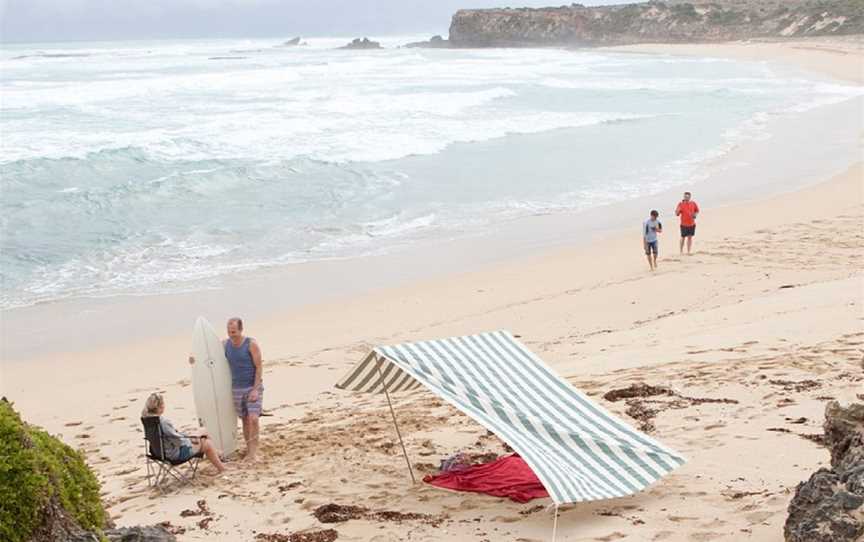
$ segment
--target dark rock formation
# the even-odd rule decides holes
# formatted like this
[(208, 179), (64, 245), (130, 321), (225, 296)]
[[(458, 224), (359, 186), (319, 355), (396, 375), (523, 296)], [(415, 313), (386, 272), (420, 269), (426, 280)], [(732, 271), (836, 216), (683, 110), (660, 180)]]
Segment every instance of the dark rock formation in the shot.
[(588, 7), (577, 4), (560, 7), (540, 8), (459, 10), (452, 18), (449, 39), (454, 47), (584, 46), (617, 45), (639, 43), (711, 42), (747, 39), (859, 34), (864, 33), (864, 2), (860, 0), (701, 0), (689, 1), (674, 0), (606, 6)]
[(283, 42), (282, 46), (287, 47), (297, 46), (300, 45), (301, 39), (300, 37), (295, 37), (287, 41)]
[(427, 41), (413, 42), (407, 44), (403, 47), (410, 48), (450, 48), (451, 46), (450, 41), (444, 39), (439, 35), (435, 35)]
[(784, 527), (785, 541), (790, 542), (853, 542), (864, 538), (864, 404), (855, 404), (843, 409), (835, 400), (826, 405), (826, 419), (824, 424), (825, 442), (831, 453), (831, 469), (822, 468), (813, 474), (808, 481), (800, 483), (789, 506), (789, 515)]
[(112, 529), (106, 530), (104, 534), (110, 542), (176, 542), (176, 537), (159, 525), (144, 527), (131, 527)]
[(338, 49), (380, 49), (382, 48), (379, 42), (369, 40), (369, 39), (365, 37), (361, 39), (357, 37), (349, 43)]
[[(103, 532), (105, 538), (110, 542), (176, 542), (176, 537), (161, 526), (156, 525), (147, 527), (129, 527), (108, 529)], [(63, 542), (100, 542), (103, 540), (93, 533), (83, 531), (66, 537)]]

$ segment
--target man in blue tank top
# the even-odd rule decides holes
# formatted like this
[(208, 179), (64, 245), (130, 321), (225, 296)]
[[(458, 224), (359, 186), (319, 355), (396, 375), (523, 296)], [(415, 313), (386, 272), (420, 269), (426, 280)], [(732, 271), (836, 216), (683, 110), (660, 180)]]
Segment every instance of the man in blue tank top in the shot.
[(255, 339), (243, 336), (243, 321), (239, 318), (230, 318), (227, 323), (227, 329), (228, 339), (224, 341), (225, 353), (232, 373), (232, 393), (236, 411), (242, 422), (244, 439), (247, 445), (245, 460), (253, 462), (257, 459), (257, 455), (259, 440), (259, 419), (263, 407), (262, 358), (261, 349)]

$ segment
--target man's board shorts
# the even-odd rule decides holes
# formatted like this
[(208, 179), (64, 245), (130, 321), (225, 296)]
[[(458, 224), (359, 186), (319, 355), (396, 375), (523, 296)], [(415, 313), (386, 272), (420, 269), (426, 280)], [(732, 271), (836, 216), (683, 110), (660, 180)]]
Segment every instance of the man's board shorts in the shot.
[(245, 417), (249, 415), (261, 415), (263, 403), (263, 385), (259, 390), (257, 401), (253, 402), (249, 401), (249, 395), (254, 387), (242, 388), (232, 388), (232, 394), (236, 413), (240, 417)]
[(659, 253), (658, 241), (654, 241), (650, 242), (646, 242), (645, 251), (646, 251), (646, 255), (651, 255), (652, 251), (655, 256)]
[(695, 235), (695, 231), (696, 227), (695, 224), (691, 226), (683, 226), (685, 225), (680, 226), (681, 233), (681, 237), (692, 237)]

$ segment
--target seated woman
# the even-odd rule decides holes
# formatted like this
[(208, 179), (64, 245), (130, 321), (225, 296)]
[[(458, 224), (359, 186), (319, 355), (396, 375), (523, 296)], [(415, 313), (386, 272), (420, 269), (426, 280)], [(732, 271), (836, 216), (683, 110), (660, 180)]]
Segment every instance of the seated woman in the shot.
[(142, 417), (158, 416), (163, 437), (165, 457), (171, 460), (185, 460), (201, 451), (215, 467), (218, 473), (224, 472), (226, 468), (220, 458), (221, 453), (204, 434), (200, 436), (187, 436), (177, 431), (168, 419), (162, 416), (165, 409), (165, 400), (159, 393), (153, 393), (147, 399), (142, 413)]

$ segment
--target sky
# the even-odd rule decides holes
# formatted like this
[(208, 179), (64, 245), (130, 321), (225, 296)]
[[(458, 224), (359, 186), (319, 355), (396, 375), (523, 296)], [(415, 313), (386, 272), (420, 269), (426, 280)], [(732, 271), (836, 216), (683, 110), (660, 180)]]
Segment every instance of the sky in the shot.
[[(343, 0), (0, 0), (0, 40), (5, 42), (103, 40), (166, 38), (333, 36), (367, 36), (424, 33), (446, 35), (451, 15), (460, 8), (511, 7), (537, 7), (563, 4), (554, 0)], [(621, 3), (627, 0), (581, 0), (586, 5)]]

